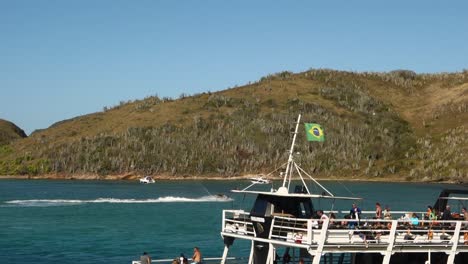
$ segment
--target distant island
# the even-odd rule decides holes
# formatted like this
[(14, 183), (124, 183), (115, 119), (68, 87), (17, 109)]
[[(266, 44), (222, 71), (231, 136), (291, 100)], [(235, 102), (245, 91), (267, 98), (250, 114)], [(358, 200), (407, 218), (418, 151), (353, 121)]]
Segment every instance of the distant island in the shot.
[(317, 122), (324, 128), (325, 142), (307, 142), (302, 130), (297, 142), (297, 161), (317, 178), (329, 179), (380, 180), (435, 182), (468, 182), (468, 71), (432, 74), (420, 74), (407, 70), (397, 70), (385, 73), (371, 72), (351, 72), (322, 69), (315, 69), (300, 73), (282, 72), (266, 76), (253, 83), (220, 91), (190, 95), (182, 94), (177, 99), (152, 96), (139, 100), (122, 102), (116, 106), (104, 107), (102, 111), (59, 122), (46, 129), (34, 131), (28, 138), (15, 124), (0, 119), (0, 175), (31, 178), (98, 179), (134, 179), (144, 174), (167, 179), (199, 179), (203, 178), (234, 179), (245, 175), (270, 172), (278, 168), (285, 159), (290, 143), (290, 132), (297, 114), (302, 113), (304, 122)]

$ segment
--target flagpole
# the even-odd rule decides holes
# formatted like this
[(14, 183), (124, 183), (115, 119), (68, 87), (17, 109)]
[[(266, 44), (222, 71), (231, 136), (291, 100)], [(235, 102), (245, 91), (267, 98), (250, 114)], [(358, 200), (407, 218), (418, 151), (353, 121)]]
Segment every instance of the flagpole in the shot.
[(291, 148), (289, 152), (289, 156), (284, 178), (282, 187), (286, 187), (286, 182), (288, 178), (290, 179), (289, 171), (293, 168), (292, 167), (291, 165), (293, 161), (293, 154), (295, 142), (298, 131), (298, 129), (301, 117), (301, 114), (299, 114), (297, 121), (295, 130), (292, 142)]

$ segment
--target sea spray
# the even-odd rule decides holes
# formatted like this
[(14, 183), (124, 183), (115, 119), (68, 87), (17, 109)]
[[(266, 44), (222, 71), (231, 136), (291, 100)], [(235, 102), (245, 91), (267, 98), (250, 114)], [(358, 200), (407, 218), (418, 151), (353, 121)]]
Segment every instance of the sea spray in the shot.
[(92, 203), (129, 203), (127, 204), (136, 203), (164, 203), (187, 202), (191, 202), (195, 203), (200, 202), (228, 202), (233, 201), (233, 199), (225, 196), (211, 195), (197, 198), (193, 198), (179, 197), (170, 196), (162, 197), (154, 199), (128, 199), (106, 198), (101, 198), (90, 200), (62, 199), (41, 199), (19, 200), (4, 201), (5, 205), (15, 206), (30, 207), (36, 206), (40, 207), (57, 206), (76, 205)]

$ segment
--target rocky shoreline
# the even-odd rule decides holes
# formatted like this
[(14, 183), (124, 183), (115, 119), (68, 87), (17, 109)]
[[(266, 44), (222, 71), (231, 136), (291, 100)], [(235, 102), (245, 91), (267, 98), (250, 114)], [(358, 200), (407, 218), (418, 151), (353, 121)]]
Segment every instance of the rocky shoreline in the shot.
[[(60, 180), (127, 180), (131, 181), (141, 179), (144, 175), (129, 174), (115, 175), (108, 175), (86, 174), (76, 174), (72, 175), (58, 174), (48, 174), (46, 175), (0, 175), (0, 179), (28, 179), (35, 180), (39, 179)], [(256, 175), (248, 175), (227, 177), (217, 176), (182, 176), (160, 175), (151, 175), (156, 180), (237, 180), (246, 179), (250, 177), (254, 177)]]
[[(105, 180), (114, 181), (118, 180), (135, 181), (145, 176), (143, 175), (132, 174), (110, 175), (84, 174), (76, 174), (72, 175), (66, 174), (48, 174), (46, 175), (0, 175), (0, 180), (5, 179), (44, 180)], [(174, 180), (178, 181), (183, 180), (242, 180), (257, 176), (259, 174), (247, 174), (249, 175), (229, 176), (217, 176), (213, 175), (199, 176), (201, 175), (194, 176), (186, 175), (182, 176), (164, 175), (151, 175), (156, 180)], [(369, 178), (354, 176), (349, 177), (338, 177), (316, 178), (319, 181), (348, 181), (371, 182), (394, 182), (411, 183), (415, 181), (409, 181), (398, 177), (392, 178)], [(445, 181), (427, 181), (424, 183), (436, 183), (459, 184), (459, 182)], [(269, 178), (273, 180), (280, 180), (283, 178), (277, 177)], [(468, 183), (460, 183), (464, 185)]]

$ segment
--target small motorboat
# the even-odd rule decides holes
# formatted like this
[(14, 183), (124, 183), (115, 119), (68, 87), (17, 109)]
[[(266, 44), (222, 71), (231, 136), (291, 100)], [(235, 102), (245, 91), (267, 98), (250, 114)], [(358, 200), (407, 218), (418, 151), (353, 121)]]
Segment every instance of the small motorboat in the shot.
[(142, 183), (146, 184), (155, 183), (155, 180), (150, 176), (146, 176), (143, 178), (139, 179), (139, 182)]
[(251, 177), (253, 178), (249, 178), (253, 184), (269, 184), (270, 182), (271, 181), (263, 177)]
[(230, 198), (226, 195), (221, 193), (219, 193), (214, 196), (218, 199), (228, 199)]

